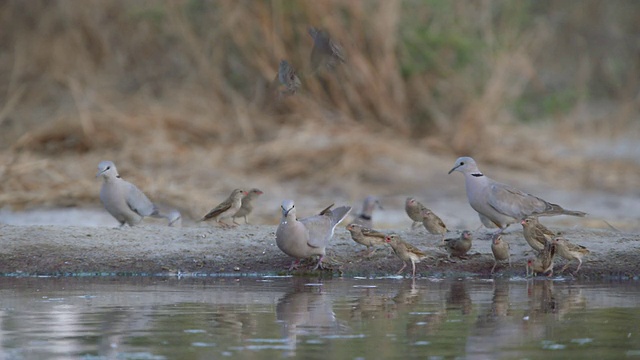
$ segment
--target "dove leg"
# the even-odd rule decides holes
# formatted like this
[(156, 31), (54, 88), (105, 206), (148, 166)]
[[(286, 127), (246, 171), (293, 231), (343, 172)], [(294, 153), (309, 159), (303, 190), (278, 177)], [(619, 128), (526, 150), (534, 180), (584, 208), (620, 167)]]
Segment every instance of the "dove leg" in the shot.
[(288, 270), (289, 271), (291, 271), (298, 268), (300, 261), (300, 259), (297, 259), (293, 261), (290, 266)]

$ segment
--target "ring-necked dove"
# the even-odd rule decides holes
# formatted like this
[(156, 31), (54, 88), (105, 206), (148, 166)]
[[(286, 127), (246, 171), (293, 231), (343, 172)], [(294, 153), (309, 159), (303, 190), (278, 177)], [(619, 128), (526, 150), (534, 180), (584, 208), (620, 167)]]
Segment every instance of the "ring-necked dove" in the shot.
[(289, 270), (295, 269), (300, 259), (315, 256), (319, 256), (318, 262), (314, 269), (318, 269), (321, 265), (326, 251), (326, 247), (333, 236), (335, 227), (347, 216), (351, 209), (351, 206), (343, 206), (330, 210), (331, 206), (323, 211), (321, 215), (315, 215), (298, 220), (296, 217), (296, 210), (293, 200), (284, 200), (281, 205), (282, 217), (279, 225), (276, 231), (276, 243), (279, 249), (288, 255), (295, 258)]
[(441, 241), (444, 242), (444, 238), (448, 230), (444, 222), (434, 213), (430, 210), (422, 211), (422, 221), (423, 225), (428, 232), (434, 235), (442, 235)]
[(98, 171), (95, 177), (102, 177), (103, 183), (100, 192), (100, 199), (106, 209), (122, 226), (126, 223), (130, 226), (140, 223), (143, 218), (147, 216), (160, 216), (157, 206), (150, 201), (145, 194), (134, 185), (122, 179), (119, 174), (113, 162), (109, 161), (101, 161), (98, 165)]
[(352, 223), (361, 225), (366, 228), (372, 229), (373, 227), (372, 216), (375, 209), (378, 208), (382, 209), (381, 205), (378, 198), (374, 196), (368, 196), (363, 200), (362, 211), (358, 215), (352, 222)]
[(181, 213), (177, 210), (171, 210), (167, 216), (168, 222), (168, 226), (171, 227), (181, 227), (182, 225), (182, 220)]
[(234, 224), (239, 224), (235, 220), (236, 218), (243, 217), (245, 221), (245, 224), (248, 224), (247, 216), (253, 211), (253, 200), (263, 194), (263, 192), (256, 188), (252, 188), (254, 189), (249, 190), (247, 194), (242, 198), (241, 203), (241, 208), (232, 216)]
[(308, 30), (309, 35), (313, 38), (314, 44), (310, 57), (311, 69), (314, 73), (321, 65), (327, 67), (328, 69), (332, 69), (341, 62), (344, 63), (345, 59), (344, 52), (341, 46), (335, 42), (326, 31), (318, 29), (314, 27), (309, 27)]
[(279, 66), (277, 77), (279, 83), (284, 86), (284, 90), (280, 90), (279, 93), (281, 95), (294, 95), (301, 84), (300, 79), (297, 75), (295, 70), (291, 64), (284, 59), (280, 61)]
[(582, 258), (590, 253), (590, 252), (586, 247), (572, 243), (560, 236), (555, 236), (553, 240), (556, 250), (556, 254), (561, 257), (569, 261), (560, 271), (562, 273), (570, 265), (572, 260), (576, 259), (579, 263), (577, 268), (575, 272), (576, 273), (580, 270), (582, 263)]
[(520, 222), (523, 227), (523, 234), (526, 241), (534, 250), (538, 252), (542, 250), (545, 246), (546, 242), (551, 240), (556, 234), (543, 225), (539, 222), (537, 217), (534, 216), (525, 218)]
[(456, 160), (455, 166), (448, 173), (456, 171), (463, 173), (465, 177), (465, 184), (468, 201), (472, 208), (480, 214), (482, 223), (486, 225), (490, 221), (502, 231), (511, 224), (530, 216), (541, 216), (570, 215), (584, 217), (586, 213), (578, 211), (567, 210), (556, 204), (550, 203), (538, 197), (526, 193), (507, 185), (494, 181), (480, 172), (476, 163), (471, 157), (461, 157)]
[(491, 248), (494, 258), (494, 264), (491, 270), (492, 275), (499, 261), (509, 260), (508, 261), (509, 268), (511, 266), (510, 253), (510, 246), (506, 241), (502, 239), (502, 234), (494, 234), (492, 241)]
[(385, 243), (386, 234), (363, 226), (359, 224), (353, 223), (347, 226), (346, 228), (350, 233), (353, 240), (358, 243), (366, 246), (367, 252), (366, 257), (370, 256), (374, 251), (375, 253), (375, 248), (370, 250), (371, 247), (375, 247), (377, 245), (384, 245)]
[(391, 234), (385, 237), (385, 241), (390, 244), (395, 254), (403, 261), (403, 265), (401, 269), (396, 273), (399, 274), (405, 269), (407, 265), (406, 261), (410, 261), (412, 265), (412, 277), (415, 278), (415, 264), (426, 258), (426, 254), (414, 246), (408, 243), (401, 239), (399, 235)]
[(198, 221), (204, 221), (213, 219), (224, 227), (231, 226), (221, 221), (221, 220), (232, 217), (241, 207), (241, 201), (243, 197), (247, 195), (247, 192), (241, 189), (234, 189), (228, 198), (221, 203), (210, 211)]
[(535, 258), (527, 260), (527, 265), (526, 272), (527, 278), (530, 273), (534, 276), (539, 273), (544, 274), (549, 272), (548, 276), (553, 276), (554, 255), (555, 257), (556, 248), (555, 244), (551, 241), (547, 241), (543, 250), (539, 252)]
[(422, 204), (414, 198), (408, 197), (405, 203), (405, 210), (410, 219), (413, 221), (411, 228), (413, 229), (423, 223), (423, 213), (429, 209)]
[(444, 245), (449, 255), (448, 256), (450, 259), (452, 255), (453, 256), (461, 258), (465, 256), (470, 249), (472, 245), (472, 235), (470, 231), (464, 230), (458, 238), (450, 238), (444, 240)]

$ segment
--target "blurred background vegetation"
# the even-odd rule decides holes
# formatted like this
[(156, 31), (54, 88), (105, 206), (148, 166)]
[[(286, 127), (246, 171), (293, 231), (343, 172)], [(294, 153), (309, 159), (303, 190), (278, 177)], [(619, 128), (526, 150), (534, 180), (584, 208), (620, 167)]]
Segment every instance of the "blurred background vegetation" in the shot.
[[(332, 192), (349, 185), (389, 186), (403, 169), (417, 167), (426, 156), (442, 156), (449, 162), (458, 155), (471, 155), (486, 163), (498, 163), (519, 168), (555, 164), (564, 167), (572, 185), (623, 191), (638, 184), (640, 164), (627, 158), (585, 156), (584, 142), (607, 148), (619, 141), (637, 150), (640, 101), (640, 2), (633, 0), (602, 1), (590, 0), (545, 1), (351, 0), (292, 1), (284, 0), (150, 1), (103, 0), (11, 1), (0, 2), (0, 206), (76, 205), (85, 202), (96, 203), (98, 186), (92, 176), (99, 160), (114, 160), (125, 178), (135, 181), (153, 197), (184, 207), (195, 204), (199, 212), (212, 204), (211, 196), (224, 197), (238, 182), (247, 183), (247, 176), (271, 177), (275, 183), (293, 179), (305, 182), (300, 191), (312, 192), (320, 185)], [(326, 29), (343, 48), (348, 60), (334, 70), (311, 73), (308, 60), (314, 42), (307, 33), (308, 25)], [(286, 59), (297, 68), (303, 85), (295, 95), (280, 99), (273, 96), (273, 83), (280, 59)], [(401, 188), (407, 181), (394, 181)]]

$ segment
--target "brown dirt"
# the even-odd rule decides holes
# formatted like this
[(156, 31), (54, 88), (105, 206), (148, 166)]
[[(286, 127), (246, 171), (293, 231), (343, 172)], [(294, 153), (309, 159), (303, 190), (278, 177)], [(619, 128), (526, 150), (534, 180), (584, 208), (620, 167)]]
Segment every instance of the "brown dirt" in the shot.
[[(42, 226), (19, 226), (1, 225), (0, 230), (0, 272), (4, 274), (33, 275), (93, 275), (114, 274), (129, 275), (152, 274), (202, 274), (215, 275), (228, 274), (249, 275), (257, 273), (285, 274), (291, 259), (279, 251), (275, 243), (275, 225), (244, 225), (228, 230), (205, 224), (194, 227), (170, 228), (154, 224), (147, 224), (133, 228)], [(590, 279), (635, 277), (640, 275), (640, 235), (594, 229), (560, 229), (572, 241), (588, 247), (593, 252), (586, 260), (577, 277)], [(469, 260), (456, 260), (455, 264), (441, 260), (437, 266), (435, 258), (443, 256), (436, 237), (426, 234), (423, 229), (412, 231), (390, 229), (435, 257), (417, 265), (420, 276), (456, 277), (463, 276), (489, 276), (493, 261), (487, 232), (483, 229), (474, 233), (474, 243)], [(353, 242), (344, 228), (340, 226), (327, 252), (331, 269), (324, 274), (351, 276), (382, 276), (394, 274), (402, 266), (400, 261), (388, 248), (381, 248), (370, 259), (362, 256), (363, 247)], [(511, 244), (512, 268), (498, 266), (496, 276), (524, 276), (527, 245), (520, 230), (514, 226), (504, 238)], [(565, 260), (556, 260), (557, 270)], [(307, 274), (308, 270), (302, 269), (294, 274)]]

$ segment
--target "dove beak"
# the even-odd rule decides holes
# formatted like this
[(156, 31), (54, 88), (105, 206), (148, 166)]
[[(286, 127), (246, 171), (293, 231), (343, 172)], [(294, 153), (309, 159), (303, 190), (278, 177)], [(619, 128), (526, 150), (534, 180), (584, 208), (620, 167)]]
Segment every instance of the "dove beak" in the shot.
[(451, 170), (449, 170), (448, 174), (450, 174), (456, 170), (460, 165), (458, 165), (454, 166)]

